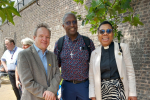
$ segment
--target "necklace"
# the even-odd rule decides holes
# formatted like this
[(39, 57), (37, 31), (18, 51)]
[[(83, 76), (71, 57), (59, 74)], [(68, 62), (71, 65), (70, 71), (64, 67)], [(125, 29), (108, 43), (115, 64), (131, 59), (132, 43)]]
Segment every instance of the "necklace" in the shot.
[(69, 48), (71, 51), (70, 55), (71, 57), (72, 59), (74, 54), (73, 53), (73, 52), (76, 46), (78, 41), (76, 43), (72, 50), (71, 49), (68, 43), (68, 42), (67, 40), (67, 44)]

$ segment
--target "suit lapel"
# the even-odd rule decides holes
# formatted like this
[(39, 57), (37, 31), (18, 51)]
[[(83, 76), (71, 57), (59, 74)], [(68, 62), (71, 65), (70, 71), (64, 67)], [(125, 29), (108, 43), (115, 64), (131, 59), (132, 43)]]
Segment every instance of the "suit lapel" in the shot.
[(32, 53), (36, 61), (37, 65), (39, 65), (39, 68), (42, 69), (45, 75), (46, 76), (47, 76), (45, 70), (44, 66), (38, 54), (33, 45), (32, 44), (31, 49)]
[(101, 46), (96, 50), (95, 55), (95, 68), (96, 66), (95, 70), (96, 68), (96, 73), (98, 73), (99, 75), (97, 76), (100, 76), (100, 68), (101, 55)]
[(123, 53), (119, 54), (120, 53), (118, 43), (114, 42), (114, 46), (115, 56), (116, 61), (118, 70), (120, 77), (122, 77), (122, 72), (121, 74), (122, 66), (122, 54)]
[[(95, 79), (96, 83), (101, 83), (101, 73), (100, 68), (101, 54), (101, 47), (103, 46), (101, 46), (97, 48), (95, 54), (95, 59), (94, 57), (95, 62), (94, 60), (95, 64), (95, 69), (94, 67), (95, 71), (94, 70), (95, 73), (95, 77), (96, 81)], [(97, 88), (96, 86), (97, 90), (97, 93), (100, 94), (101, 92), (101, 84), (97, 84)], [(100, 96), (100, 95), (99, 94), (99, 96)]]
[(47, 72), (47, 76), (48, 74), (47, 79), (49, 85), (50, 83), (49, 84), (50, 81), (51, 76), (50, 78), (51, 75), (52, 77), (52, 66), (53, 68), (52, 64), (53, 66), (52, 57), (51, 55), (48, 51), (46, 55), (47, 59), (47, 70), (48, 68)]

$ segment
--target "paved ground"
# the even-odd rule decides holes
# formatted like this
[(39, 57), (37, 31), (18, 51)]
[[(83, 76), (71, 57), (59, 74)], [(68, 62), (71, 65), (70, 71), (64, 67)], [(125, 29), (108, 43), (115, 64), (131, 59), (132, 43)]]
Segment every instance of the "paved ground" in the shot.
[(16, 100), (15, 94), (14, 93), (12, 89), (12, 87), (8, 79), (9, 78), (4, 78), (6, 79), (3, 79), (1, 84), (0, 91), (0, 100)]

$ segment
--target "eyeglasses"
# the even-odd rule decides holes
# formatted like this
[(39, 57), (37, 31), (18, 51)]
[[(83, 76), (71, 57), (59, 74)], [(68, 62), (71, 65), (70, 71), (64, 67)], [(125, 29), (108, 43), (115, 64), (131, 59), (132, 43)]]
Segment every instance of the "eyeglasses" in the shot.
[(65, 24), (70, 26), (72, 22), (73, 25), (76, 25), (77, 23), (77, 22), (75, 19), (74, 21), (70, 21), (66, 22), (67, 23)]
[(104, 34), (106, 32), (108, 34), (110, 34), (112, 31), (112, 29), (109, 29), (105, 30), (99, 30), (100, 35), (101, 34)]

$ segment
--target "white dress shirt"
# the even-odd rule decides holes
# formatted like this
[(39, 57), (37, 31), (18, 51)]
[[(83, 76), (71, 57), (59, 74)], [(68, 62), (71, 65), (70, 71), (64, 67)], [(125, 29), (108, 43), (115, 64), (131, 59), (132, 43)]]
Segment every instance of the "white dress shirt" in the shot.
[(16, 63), (19, 52), (23, 50), (23, 49), (20, 48), (15, 46), (13, 50), (12, 51), (8, 50), (5, 51), (1, 58), (1, 60), (6, 62), (7, 67), (8, 71), (11, 70), (15, 70), (16, 66), (16, 64), (14, 63)]

